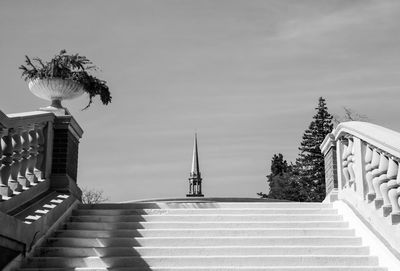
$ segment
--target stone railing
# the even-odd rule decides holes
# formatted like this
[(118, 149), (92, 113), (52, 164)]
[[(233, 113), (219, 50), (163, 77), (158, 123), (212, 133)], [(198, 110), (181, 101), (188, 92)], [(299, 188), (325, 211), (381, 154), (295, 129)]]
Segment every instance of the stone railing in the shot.
[(400, 208), (399, 204), (400, 198), (400, 133), (391, 130), (371, 123), (353, 121), (339, 124), (324, 140), (321, 149), (325, 156), (325, 166), (327, 201), (343, 200), (352, 207), (390, 242), (394, 240), (393, 236), (400, 236), (400, 230), (398, 224), (400, 220)]
[(50, 112), (37, 111), (7, 115), (0, 111), (0, 245), (0, 255), (5, 257), (14, 253), (23, 255), (42, 237), (75, 205), (80, 201), (81, 191), (77, 185), (78, 145), (83, 131), (71, 115), (56, 115)]
[(52, 129), (48, 129), (53, 127), (54, 115), (50, 113), (38, 112), (32, 112), (28, 114), (14, 114), (6, 115), (0, 111), (0, 136), (1, 142), (0, 155), (1, 159), (0, 176), (0, 195), (2, 200), (8, 200), (12, 197), (16, 196), (43, 181), (49, 178), (51, 161), (50, 162), (51, 154), (46, 153), (52, 148)]

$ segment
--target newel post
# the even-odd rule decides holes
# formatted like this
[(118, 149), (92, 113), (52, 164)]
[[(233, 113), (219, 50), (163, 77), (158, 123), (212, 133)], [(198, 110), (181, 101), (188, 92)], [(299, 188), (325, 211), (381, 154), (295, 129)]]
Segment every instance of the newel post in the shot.
[(335, 140), (333, 134), (328, 134), (321, 145), (321, 152), (323, 153), (324, 157), (325, 173), (326, 197), (324, 201), (331, 202), (337, 200), (338, 196), (338, 178), (337, 169), (338, 171), (337, 164), (337, 149)]
[(71, 115), (66, 115), (64, 116), (56, 116), (53, 126), (53, 142), (51, 175), (50, 178), (51, 181), (50, 185), (52, 189), (59, 191), (67, 191), (79, 199), (81, 198), (81, 191), (77, 185), (78, 153), (79, 141), (83, 133), (82, 129), (76, 121)]

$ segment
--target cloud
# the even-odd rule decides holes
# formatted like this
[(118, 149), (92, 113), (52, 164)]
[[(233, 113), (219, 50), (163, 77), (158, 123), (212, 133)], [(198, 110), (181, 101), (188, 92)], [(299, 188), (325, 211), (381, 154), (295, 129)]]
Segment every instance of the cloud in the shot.
[(304, 39), (315, 38), (322, 35), (334, 33), (342, 31), (351, 32), (352, 28), (365, 28), (365, 25), (373, 24), (376, 20), (383, 21), (388, 21), (400, 6), (399, 1), (363, 1), (363, 4), (358, 3), (353, 1), (355, 4), (344, 9), (339, 9), (326, 13), (321, 13), (310, 17), (304, 16), (294, 18), (283, 23), (279, 28), (275, 37), (273, 37), (281, 41), (285, 40), (289, 41), (295, 39)]
[[(92, 187), (105, 186), (115, 200), (148, 197), (156, 195), (185, 195), (187, 174), (190, 164), (193, 131), (198, 128), (202, 169), (212, 190), (217, 195), (230, 193), (254, 195), (264, 186), (269, 162), (274, 153), (283, 152), (287, 160), (294, 160), (302, 133), (311, 120), (319, 96), (326, 96), (330, 112), (342, 112), (342, 106), (346, 106), (394, 129), (400, 128), (398, 117), (400, 55), (400, 1), (340, 0), (253, 0), (121, 1), (115, 6), (104, 0), (68, 3), (42, 0), (23, 8), (18, 0), (0, 4), (1, 68), (4, 83), (2, 94), (3, 109), (6, 113), (36, 108), (47, 103), (33, 98), (27, 90), (23, 97), (12, 90), (27, 89), (15, 71), (24, 53), (41, 56), (51, 56), (61, 46), (85, 53), (103, 68), (102, 76), (111, 84), (114, 101), (107, 109), (96, 103), (88, 111), (80, 112), (88, 100), (82, 99), (65, 103), (85, 130), (80, 146), (80, 180)], [(72, 17), (84, 17), (88, 22), (83, 28), (80, 20), (63, 20)]]

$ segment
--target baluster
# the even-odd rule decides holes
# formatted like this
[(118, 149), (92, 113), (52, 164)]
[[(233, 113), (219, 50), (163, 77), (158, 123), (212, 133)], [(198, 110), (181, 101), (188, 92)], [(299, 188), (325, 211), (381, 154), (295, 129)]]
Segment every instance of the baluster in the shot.
[(43, 181), (45, 177), (44, 174), (44, 155), (45, 148), (44, 143), (45, 145), (45, 140), (43, 131), (44, 127), (44, 123), (40, 124), (39, 123), (36, 127), (38, 148), (37, 149), (38, 153), (37, 158), (37, 160), (34, 171), (35, 175), (39, 181)]
[(4, 197), (10, 197), (12, 194), (12, 190), (9, 188), (8, 183), (9, 178), (11, 173), (11, 165), (13, 161), (12, 156), (13, 152), (12, 139), (10, 135), (8, 134), (8, 130), (5, 131), (5, 133), (3, 129), (2, 143), (1, 147), (2, 149), (2, 153), (0, 169), (0, 194)]
[(389, 161), (388, 157), (382, 153), (381, 152), (378, 169), (376, 169), (372, 172), (373, 176), (372, 182), (374, 187), (374, 190), (376, 194), (375, 203), (376, 201), (376, 207), (380, 209), (382, 202), (382, 194), (380, 188), (381, 183), (386, 180), (386, 174), (388, 169)]
[(22, 157), (21, 152), (22, 151), (21, 134), (22, 129), (19, 126), (18, 128), (12, 129), (12, 130), (10, 134), (12, 137), (13, 154), (12, 159), (13, 157), (13, 162), (11, 166), (11, 173), (9, 183), (9, 187), (15, 192), (21, 192), (22, 190), (22, 186), (18, 181), (18, 175), (20, 170)]
[(38, 182), (38, 180), (35, 174), (34, 173), (35, 166), (37, 162), (37, 157), (38, 153), (37, 148), (38, 150), (37, 136), (35, 128), (35, 125), (31, 125), (29, 128), (29, 133), (28, 131), (29, 137), (29, 155), (30, 153), (28, 164), (27, 172), (26, 177), (31, 183), (32, 184), (34, 184)]
[(374, 176), (373, 172), (378, 168), (380, 159), (380, 154), (375, 147), (373, 150), (372, 156), (372, 160), (370, 165), (367, 165), (368, 169), (368, 171), (366, 174), (366, 180), (369, 188), (371, 188), (372, 189), (368, 192), (367, 197), (368, 201), (370, 202), (374, 199), (376, 195), (372, 181)]
[[(5, 133), (5, 129), (4, 129), (0, 127), (0, 184), (1, 182), (1, 178), (2, 178), (1, 174), (2, 166), (3, 168), (2, 163), (2, 161), (1, 163), (3, 151), (4, 146), (2, 138)], [(0, 192), (0, 201), (2, 198), (2, 196)]]
[(399, 198), (400, 194), (400, 166), (398, 166), (398, 170), (396, 179), (393, 179), (388, 182), (388, 188), (389, 190), (388, 195), (391, 207), (392, 207), (392, 213), (399, 214), (400, 214)]
[(387, 173), (378, 178), (380, 178), (382, 182), (380, 186), (380, 190), (382, 195), (384, 206), (390, 206), (390, 200), (389, 202), (388, 192), (391, 187), (389, 184), (391, 181), (396, 179), (398, 171), (398, 164), (392, 157), (389, 158), (389, 163)]
[(29, 132), (27, 128), (24, 128), (21, 133), (21, 146), (22, 144), (21, 159), (22, 157), (20, 169), (18, 176), (18, 180), (21, 185), (25, 188), (27, 188), (31, 186), (31, 185), (30, 181), (26, 178), (27, 170), (29, 162), (29, 157), (30, 155), (29, 150), (30, 146), (29, 139)]
[(350, 139), (349, 138), (349, 143), (348, 150), (349, 148), (347, 160), (348, 162), (348, 169), (350, 177), (349, 181), (350, 187), (354, 185), (354, 189), (355, 187), (355, 165), (355, 150), (354, 141)]
[[(373, 151), (371, 147), (367, 144), (366, 143), (366, 148), (364, 160), (365, 162), (365, 174), (367, 175), (371, 168), (372, 157)], [(368, 188), (367, 194), (371, 192), (372, 191), (374, 191), (372, 183), (366, 181), (367, 185), (367, 190)], [(365, 179), (367, 179), (367, 176), (365, 176)]]
[(348, 161), (347, 159), (349, 152), (348, 153), (349, 148), (350, 147), (343, 142), (343, 152), (342, 159), (343, 171), (343, 175), (345, 178), (345, 187), (348, 186), (350, 180), (350, 176), (348, 168)]

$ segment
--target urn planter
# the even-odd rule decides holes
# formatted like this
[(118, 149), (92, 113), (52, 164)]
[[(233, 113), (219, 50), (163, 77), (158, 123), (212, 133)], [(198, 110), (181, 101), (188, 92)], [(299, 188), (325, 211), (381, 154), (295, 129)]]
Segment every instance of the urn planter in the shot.
[(44, 79), (35, 79), (29, 81), (28, 86), (31, 92), (38, 97), (52, 102), (50, 106), (45, 109), (50, 109), (54, 108), (54, 110), (59, 109), (63, 109), (61, 101), (75, 98), (81, 96), (84, 92), (82, 85), (72, 80), (57, 78), (46, 78)]
[(22, 77), (28, 82), (28, 86), (31, 92), (40, 98), (51, 101), (51, 105), (46, 108), (41, 108), (41, 110), (51, 111), (60, 115), (63, 113), (68, 114), (68, 110), (62, 107), (61, 102), (64, 100), (76, 98), (84, 93), (88, 94), (89, 102), (85, 109), (90, 106), (96, 96), (99, 96), (102, 103), (106, 105), (110, 103), (112, 98), (106, 81), (97, 78), (90, 73), (99, 69), (87, 58), (78, 54), (67, 54), (66, 50), (61, 50), (59, 54), (55, 55), (50, 61), (44, 61), (39, 58), (31, 58), (25, 55), (25, 65), (21, 65), (19, 68), (22, 72)]

